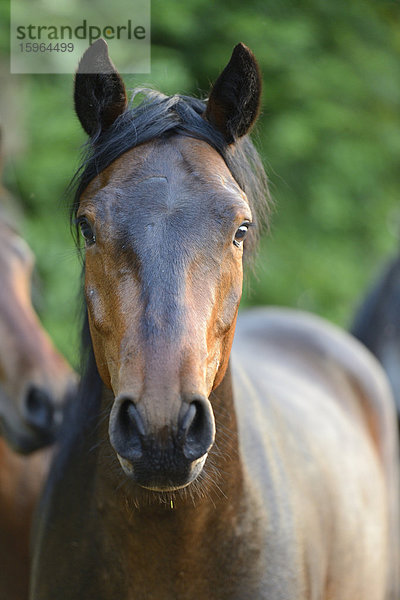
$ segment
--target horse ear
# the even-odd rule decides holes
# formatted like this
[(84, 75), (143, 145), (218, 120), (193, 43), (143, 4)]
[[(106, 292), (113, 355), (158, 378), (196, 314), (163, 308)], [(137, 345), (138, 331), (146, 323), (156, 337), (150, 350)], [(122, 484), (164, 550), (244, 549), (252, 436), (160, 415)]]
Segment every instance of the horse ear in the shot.
[(206, 109), (205, 116), (224, 136), (228, 143), (232, 143), (238, 138), (248, 133), (258, 116), (260, 105), (262, 83), (260, 71), (253, 53), (244, 44), (239, 43), (234, 49), (229, 62), (215, 83), (211, 91)]
[(86, 50), (80, 61), (75, 78), (74, 98), (75, 110), (83, 128), (89, 136), (93, 136), (110, 127), (118, 116), (124, 112), (127, 104), (126, 90), (122, 79), (109, 58), (107, 44), (103, 39), (99, 39)]

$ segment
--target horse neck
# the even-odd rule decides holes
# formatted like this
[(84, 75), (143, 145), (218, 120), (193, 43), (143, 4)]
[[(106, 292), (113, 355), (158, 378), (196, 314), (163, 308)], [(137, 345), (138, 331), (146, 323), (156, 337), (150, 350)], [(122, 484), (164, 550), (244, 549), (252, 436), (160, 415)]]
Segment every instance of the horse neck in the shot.
[[(74, 553), (76, 584), (76, 590), (87, 584), (91, 590), (81, 598), (128, 598), (137, 597), (206, 599), (212, 597), (230, 598), (243, 596), (234, 595), (241, 586), (247, 584), (259, 562), (260, 533), (258, 504), (253, 503), (251, 489), (242, 473), (230, 369), (210, 398), (216, 418), (216, 440), (204, 467), (209, 470), (203, 481), (196, 481), (180, 492), (170, 495), (147, 491), (131, 483), (124, 475), (108, 437), (108, 417), (113, 399), (111, 393), (103, 389), (101, 409), (97, 409), (97, 426), (91, 423), (70, 450), (66, 466), (60, 463), (61, 482), (52, 499), (55, 515), (49, 515), (48, 524), (58, 521), (58, 529), (74, 540), (81, 539), (80, 552)], [(59, 537), (52, 537), (53, 545), (46, 541), (41, 559), (45, 567), (58, 548)], [(97, 577), (100, 562), (105, 577)], [(88, 568), (83, 572), (80, 564), (85, 564)], [(226, 573), (226, 578), (221, 580), (221, 573)], [(252, 597), (259, 597), (257, 589)], [(93, 570), (93, 579), (87, 576)]]

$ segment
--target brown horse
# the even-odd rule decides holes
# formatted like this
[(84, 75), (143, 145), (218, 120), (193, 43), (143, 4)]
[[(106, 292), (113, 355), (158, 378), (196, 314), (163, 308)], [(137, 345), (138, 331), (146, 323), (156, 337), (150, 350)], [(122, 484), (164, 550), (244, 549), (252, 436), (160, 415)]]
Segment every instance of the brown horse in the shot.
[(261, 81), (253, 54), (241, 43), (215, 84), (206, 104), (192, 98), (147, 92), (142, 105), (127, 109), (124, 84), (109, 59), (105, 43), (100, 40), (86, 50), (75, 81), (75, 107), (83, 128), (91, 137), (89, 153), (82, 169), (73, 211), (85, 241), (85, 293), (90, 334), (87, 371), (82, 386), (82, 396), (43, 496), (33, 566), (31, 600), (204, 600), (292, 600), (296, 599), (379, 600), (397, 596), (397, 439), (393, 404), (385, 378), (375, 360), (352, 338), (316, 317), (284, 309), (254, 311), (240, 318), (231, 360), (231, 350), (242, 287), (243, 256), (252, 252), (265, 210), (267, 187), (259, 158), (246, 135), (258, 115)]
[(39, 322), (30, 301), (30, 281), (34, 255), (5, 215), (2, 203), (5, 192), (0, 186), (0, 426), (0, 512), (0, 598), (6, 600), (21, 600), (28, 598), (29, 578), (29, 545), (32, 517), (49, 465), (50, 451), (42, 450), (26, 456), (19, 455), (15, 451), (27, 454), (52, 442), (61, 419), (62, 404), (75, 385), (75, 375), (53, 346)]

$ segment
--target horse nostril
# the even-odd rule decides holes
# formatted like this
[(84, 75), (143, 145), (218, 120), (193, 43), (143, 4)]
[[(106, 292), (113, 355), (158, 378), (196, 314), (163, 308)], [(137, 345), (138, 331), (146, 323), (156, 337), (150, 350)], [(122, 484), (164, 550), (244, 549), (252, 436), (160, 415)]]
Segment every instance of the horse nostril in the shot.
[(205, 455), (210, 449), (214, 442), (215, 434), (215, 424), (212, 409), (209, 401), (205, 399), (198, 399), (191, 402), (187, 411), (183, 416), (180, 427), (180, 435), (183, 440), (183, 452), (186, 458), (193, 461)]
[(27, 422), (30, 426), (42, 431), (50, 431), (53, 425), (54, 408), (50, 397), (47, 392), (35, 386), (31, 386), (29, 389), (24, 402), (24, 416)]
[(110, 439), (113, 446), (117, 453), (122, 457), (130, 461), (139, 459), (142, 455), (142, 439), (146, 434), (143, 422), (138, 410), (132, 400), (127, 399), (125, 400), (118, 400), (118, 405), (115, 413), (110, 420)]

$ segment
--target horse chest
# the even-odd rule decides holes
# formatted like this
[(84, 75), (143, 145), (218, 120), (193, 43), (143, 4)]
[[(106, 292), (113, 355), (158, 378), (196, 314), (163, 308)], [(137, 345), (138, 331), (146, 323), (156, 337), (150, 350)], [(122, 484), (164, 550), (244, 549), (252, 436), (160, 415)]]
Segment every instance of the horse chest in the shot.
[[(276, 572), (279, 562), (286, 561), (278, 551), (268, 565), (265, 560), (265, 546), (260, 538), (260, 520), (245, 520), (232, 526), (230, 532), (228, 522), (220, 526), (211, 519), (208, 527), (201, 531), (195, 512), (191, 522), (185, 517), (182, 521), (180, 513), (167, 510), (160, 516), (146, 515), (144, 511), (126, 520), (122, 520), (106, 506), (102, 506), (102, 515), (89, 512), (94, 518), (86, 522), (86, 530), (73, 549), (73, 559), (68, 565), (68, 574), (59, 572), (56, 578), (63, 582), (62, 600), (75, 598), (78, 593), (81, 600), (97, 599), (102, 600), (152, 600), (244, 600), (248, 598), (266, 599), (272, 597), (278, 599), (291, 596), (276, 594)], [(44, 595), (40, 600), (50, 599), (51, 595)], [(79, 534), (71, 528), (75, 540)], [(65, 568), (58, 565), (57, 570)]]
[[(250, 540), (247, 528), (234, 528), (230, 533), (216, 525), (208, 528), (200, 534), (194, 517), (192, 524), (180, 522), (179, 515), (167, 514), (160, 519), (149, 520), (145, 517), (128, 526), (123, 532), (115, 528), (112, 536), (108, 531), (104, 536), (104, 542), (98, 545), (102, 556), (100, 562), (103, 566), (101, 578), (105, 599), (115, 598), (115, 594), (127, 600), (149, 599), (178, 600), (227, 599), (264, 598), (261, 584), (265, 570), (260, 552), (260, 544), (256, 534)], [(121, 533), (124, 533), (124, 543), (121, 543)]]

